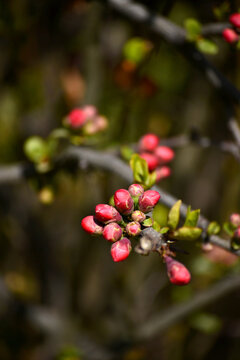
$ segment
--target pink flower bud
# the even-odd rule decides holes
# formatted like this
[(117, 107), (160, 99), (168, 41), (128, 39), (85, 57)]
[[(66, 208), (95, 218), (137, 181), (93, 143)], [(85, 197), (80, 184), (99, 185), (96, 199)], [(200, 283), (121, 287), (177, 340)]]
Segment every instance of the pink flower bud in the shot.
[(95, 209), (95, 214), (98, 221), (105, 223), (115, 222), (119, 222), (123, 219), (122, 218), (118, 211), (112, 206), (105, 204), (98, 204)]
[(163, 166), (161, 167), (156, 169), (156, 180), (157, 182), (165, 178), (170, 176), (171, 174), (171, 169), (167, 166)]
[(75, 108), (77, 109), (72, 110), (68, 115), (66, 119), (67, 123), (73, 128), (79, 128), (85, 123), (87, 119), (85, 114), (83, 110), (79, 108)]
[(108, 126), (108, 121), (106, 117), (102, 116), (97, 116), (95, 119), (95, 125), (97, 129), (98, 132), (105, 130)]
[(136, 236), (140, 234), (141, 230), (141, 226), (139, 222), (133, 221), (135, 222), (132, 222), (128, 223), (126, 227), (126, 231), (128, 234), (128, 235), (132, 236)]
[(82, 228), (87, 232), (91, 234), (102, 234), (103, 232), (103, 226), (92, 216), (87, 216), (82, 219), (81, 224)]
[(156, 191), (152, 190), (148, 190), (144, 192), (144, 193), (139, 199), (139, 210), (145, 213), (150, 212), (158, 202), (160, 198), (160, 194)]
[(152, 151), (158, 146), (159, 140), (158, 136), (157, 136), (154, 134), (153, 134), (150, 133), (145, 135), (140, 139), (139, 144), (139, 151), (147, 151), (151, 152)]
[(232, 29), (228, 28), (223, 30), (222, 35), (226, 42), (230, 43), (234, 43), (234, 42), (238, 41), (239, 37), (238, 34)]
[(231, 214), (229, 220), (232, 225), (236, 227), (240, 226), (240, 214), (236, 213), (232, 213), (234, 214)]
[(154, 153), (156, 156), (158, 160), (159, 164), (167, 163), (171, 161), (174, 157), (174, 151), (170, 148), (166, 146), (159, 146), (155, 149)]
[(139, 184), (133, 184), (129, 186), (128, 190), (131, 196), (137, 197), (141, 196), (144, 192), (144, 188)]
[(87, 105), (82, 108), (84, 109), (82, 109), (87, 119), (94, 118), (97, 114), (97, 110), (95, 106), (91, 105)]
[(191, 278), (191, 275), (187, 268), (181, 263), (168, 256), (165, 257), (165, 261), (166, 263), (168, 276), (171, 283), (182, 286), (182, 285), (186, 285), (190, 282)]
[(233, 237), (233, 238), (238, 239), (240, 239), (240, 227), (238, 227), (235, 231)]
[(130, 240), (126, 238), (122, 238), (122, 239), (114, 243), (111, 248), (111, 255), (114, 261), (115, 262), (119, 262), (125, 260), (129, 255), (132, 249)]
[(149, 171), (153, 171), (157, 167), (158, 163), (158, 159), (155, 155), (148, 153), (142, 152), (144, 153), (140, 153), (140, 157), (144, 159), (147, 162)]
[(238, 28), (240, 28), (240, 13), (236, 13), (232, 14), (229, 18), (230, 23), (234, 26)]
[(106, 240), (114, 242), (120, 239), (122, 235), (122, 230), (120, 226), (117, 223), (113, 222), (106, 225), (103, 230), (103, 236)]
[(116, 207), (121, 214), (127, 215), (131, 214), (134, 209), (134, 203), (132, 198), (130, 194), (127, 190), (123, 189), (120, 189), (116, 191), (114, 195), (114, 202)]
[(138, 222), (142, 222), (146, 219), (146, 215), (142, 212), (139, 210), (135, 210), (132, 214), (131, 216), (133, 220)]

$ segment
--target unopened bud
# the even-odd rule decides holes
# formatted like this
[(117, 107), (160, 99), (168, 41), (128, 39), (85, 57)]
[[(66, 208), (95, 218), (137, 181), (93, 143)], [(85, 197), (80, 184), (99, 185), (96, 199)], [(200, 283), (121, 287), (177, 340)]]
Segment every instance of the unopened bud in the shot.
[(231, 224), (235, 227), (236, 227), (240, 226), (240, 214), (236, 213), (232, 213), (234, 214), (231, 214), (229, 220)]
[(91, 105), (87, 105), (82, 108), (84, 109), (82, 109), (87, 119), (89, 119), (94, 118), (97, 114), (97, 110), (95, 106)]
[(112, 206), (105, 204), (98, 204), (95, 209), (95, 213), (97, 220), (106, 224), (107, 223), (114, 222), (118, 222), (122, 221), (122, 218), (118, 211)]
[(139, 199), (139, 208), (141, 212), (147, 213), (153, 210), (153, 209), (158, 202), (160, 198), (160, 194), (156, 191), (152, 190), (148, 190), (144, 192)]
[(114, 195), (114, 202), (116, 207), (121, 214), (127, 215), (131, 214), (134, 209), (134, 203), (132, 198), (130, 194), (127, 190), (123, 189), (120, 189), (116, 191)]
[(234, 238), (238, 240), (240, 240), (240, 227), (238, 227), (235, 231), (233, 235), (233, 239)]
[(139, 144), (139, 151), (150, 151), (148, 152), (154, 151), (154, 149), (158, 146), (159, 140), (158, 136), (157, 136), (154, 134), (152, 134), (150, 133), (145, 135), (140, 139)]
[(240, 28), (240, 13), (236, 13), (232, 14), (229, 18), (230, 23), (234, 26), (238, 28)]
[(102, 234), (103, 232), (103, 226), (93, 217), (95, 216), (87, 216), (82, 219), (81, 224), (82, 228), (87, 232), (91, 234)]
[(223, 30), (222, 35), (226, 42), (230, 43), (234, 43), (238, 41), (239, 38), (238, 34), (232, 29), (228, 28)]
[(165, 262), (167, 267), (167, 271), (170, 282), (176, 285), (181, 285), (179, 286), (186, 285), (190, 282), (191, 278), (191, 275), (187, 268), (181, 263), (168, 256), (165, 256)]
[(133, 184), (129, 186), (128, 190), (131, 196), (137, 197), (141, 196), (144, 192), (144, 188), (139, 184)]
[(140, 234), (141, 230), (141, 226), (139, 222), (133, 221), (135, 222), (132, 222), (128, 223), (126, 227), (126, 231), (128, 234), (128, 235), (132, 236), (136, 236)]
[(118, 224), (113, 222), (114, 223), (110, 223), (105, 226), (103, 232), (103, 236), (106, 240), (114, 242), (120, 239), (122, 235), (122, 229)]
[(155, 149), (154, 153), (156, 156), (158, 160), (159, 164), (162, 164), (170, 162), (174, 157), (174, 151), (170, 148), (166, 146), (159, 146)]
[(156, 169), (156, 180), (157, 182), (165, 178), (170, 176), (171, 174), (171, 169), (167, 166), (163, 166), (161, 167)]
[(151, 171), (155, 170), (158, 165), (158, 158), (154, 155), (149, 153), (143, 152), (144, 153), (140, 153), (140, 157), (146, 161), (148, 166), (149, 171)]
[(70, 127), (74, 128), (78, 128), (82, 127), (85, 122), (86, 122), (87, 118), (85, 113), (82, 109), (78, 108), (71, 111), (66, 118), (66, 121)]
[(146, 215), (142, 212), (139, 210), (135, 210), (132, 214), (131, 216), (133, 220), (141, 223), (142, 222), (146, 219)]
[(119, 262), (125, 260), (129, 255), (132, 249), (130, 240), (127, 238), (122, 238), (122, 239), (114, 243), (111, 248), (111, 255), (114, 261), (115, 262)]

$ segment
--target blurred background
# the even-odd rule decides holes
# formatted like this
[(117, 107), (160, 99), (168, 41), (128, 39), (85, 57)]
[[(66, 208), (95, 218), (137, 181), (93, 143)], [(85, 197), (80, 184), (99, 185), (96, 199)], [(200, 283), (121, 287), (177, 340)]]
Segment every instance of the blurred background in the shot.
[[(40, 203), (35, 179), (15, 184), (0, 186), (0, 360), (46, 360), (116, 359), (133, 360), (158, 359), (185, 360), (220, 359), (239, 360), (240, 342), (240, 289), (198, 312), (190, 314), (184, 321), (178, 322), (162, 333), (144, 341), (133, 342), (134, 331), (157, 314), (171, 312), (171, 306), (188, 301), (198, 292), (207, 288), (226, 275), (240, 270), (236, 257), (216, 248), (211, 257), (203, 255), (200, 246), (181, 244), (190, 255), (180, 254), (177, 258), (186, 263), (192, 274), (192, 283), (181, 289), (169, 284), (164, 266), (158, 256), (141, 257), (133, 252), (126, 262), (113, 264), (108, 245), (102, 238), (91, 237), (81, 230), (80, 224), (83, 217), (93, 213), (96, 203), (106, 203), (117, 188), (130, 186), (115, 175), (88, 168), (76, 174), (60, 173), (49, 180), (56, 196), (50, 205)], [(0, 163), (7, 164), (24, 161), (23, 143), (29, 136), (38, 135), (45, 137), (55, 128), (61, 126), (62, 118), (75, 107), (93, 103), (110, 122), (107, 131), (93, 142), (95, 147), (101, 149), (137, 142), (144, 133), (153, 132), (164, 138), (190, 133), (193, 129), (215, 141), (232, 140), (227, 124), (224, 101), (198, 70), (171, 46), (149, 31), (147, 26), (131, 22), (109, 8), (104, 1), (64, 0), (40, 1), (20, 0), (2, 1), (0, 3)], [(213, 148), (204, 149), (194, 145), (176, 148), (176, 155), (172, 165), (172, 176), (159, 185), (194, 208), (200, 208), (202, 213), (211, 220), (226, 221), (231, 212), (240, 212), (240, 198), (239, 165), (232, 156)], [(193, 17), (204, 23), (220, 21), (216, 17), (216, 9), (221, 8), (223, 20), (227, 20), (229, 14), (237, 9), (237, 1), (198, 1), (160, 1), (141, 1), (152, 10), (164, 15), (182, 27), (186, 18)], [(218, 46), (218, 55), (208, 57), (239, 89), (240, 81), (239, 54), (219, 37), (213, 39)], [(161, 205), (158, 210), (159, 219), (166, 217), (167, 210)], [(146, 52), (139, 60), (139, 38)]]

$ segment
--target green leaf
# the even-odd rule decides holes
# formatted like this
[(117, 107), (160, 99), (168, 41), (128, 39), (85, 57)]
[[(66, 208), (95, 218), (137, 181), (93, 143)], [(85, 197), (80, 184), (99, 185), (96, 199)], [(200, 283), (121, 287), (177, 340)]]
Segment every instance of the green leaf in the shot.
[(200, 236), (202, 232), (202, 229), (197, 227), (188, 227), (184, 226), (174, 231), (171, 237), (177, 240), (197, 240)]
[(149, 227), (153, 226), (154, 222), (152, 218), (148, 218), (146, 219), (142, 222), (143, 227), (144, 226), (145, 227)]
[(141, 184), (145, 182), (147, 178), (149, 173), (148, 171), (148, 167), (147, 162), (143, 159), (137, 154), (133, 154), (130, 161), (130, 165), (133, 171), (133, 173), (134, 181)]
[(234, 236), (231, 240), (231, 245), (232, 249), (237, 250), (239, 250), (240, 248), (240, 240), (238, 238), (234, 238)]
[(168, 217), (168, 223), (167, 223), (170, 228), (174, 230), (175, 229), (176, 229), (179, 222), (180, 216), (180, 209), (182, 202), (181, 200), (178, 200), (172, 207), (169, 212)]
[(160, 232), (161, 228), (157, 221), (153, 221), (153, 229), (158, 232)]
[(185, 222), (184, 225), (185, 226), (191, 227), (195, 227), (197, 224), (200, 212), (200, 209), (199, 209), (192, 211), (191, 212), (191, 207), (188, 207), (188, 209)]
[(126, 161), (129, 161), (131, 158), (134, 152), (131, 148), (131, 147), (124, 145), (126, 146), (122, 146), (120, 149), (121, 155)]
[(136, 38), (129, 39), (124, 46), (123, 51), (124, 57), (135, 64), (139, 64), (145, 57), (152, 47), (152, 46), (150, 42), (140, 38)]
[(194, 41), (198, 38), (201, 33), (202, 28), (201, 24), (197, 20), (192, 18), (189, 18), (185, 20), (184, 25), (185, 28), (187, 33), (187, 39), (190, 41)]
[(207, 230), (207, 234), (210, 236), (212, 235), (216, 235), (220, 232), (221, 228), (219, 224), (215, 221), (211, 222), (208, 226)]
[(24, 151), (27, 157), (32, 161), (36, 163), (38, 163), (44, 160), (48, 157), (49, 153), (49, 151), (48, 146), (46, 141), (40, 137), (36, 136), (34, 136), (27, 139), (24, 144)]
[(234, 229), (231, 223), (230, 222), (226, 222), (223, 224), (223, 228), (226, 233), (230, 236), (232, 237), (234, 233)]
[(163, 234), (167, 233), (169, 231), (169, 227), (164, 227), (160, 229), (160, 233)]
[(211, 54), (209, 55), (214, 55), (218, 53), (218, 47), (212, 40), (208, 39), (207, 39), (202, 38), (198, 40), (196, 44), (198, 49), (199, 50), (204, 53)]
[(156, 172), (154, 171), (151, 173), (149, 173), (144, 184), (146, 189), (149, 188), (151, 188), (156, 182)]
[(217, 316), (210, 314), (204, 313), (200, 313), (191, 318), (190, 323), (192, 327), (204, 333), (208, 334), (212, 334), (218, 332), (221, 328), (222, 324), (221, 320)]
[(114, 197), (114, 196), (113, 194), (109, 200), (108, 204), (112, 206), (115, 206)]

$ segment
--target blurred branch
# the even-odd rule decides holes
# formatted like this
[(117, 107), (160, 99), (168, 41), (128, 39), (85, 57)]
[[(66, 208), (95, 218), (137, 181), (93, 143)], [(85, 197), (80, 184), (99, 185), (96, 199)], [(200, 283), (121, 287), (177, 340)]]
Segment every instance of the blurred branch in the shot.
[(142, 326), (136, 330), (136, 339), (139, 341), (150, 338), (155, 335), (166, 330), (171, 326), (182, 320), (193, 312), (198, 310), (205, 306), (210, 304), (224, 296), (240, 287), (240, 279), (239, 275), (231, 275), (233, 276), (228, 276), (218, 282), (207, 289), (199, 293), (192, 298), (190, 300), (179, 305), (174, 305), (166, 310), (162, 313), (156, 316), (156, 315)]
[(202, 28), (201, 34), (204, 36), (211, 36), (218, 35), (222, 35), (223, 30), (227, 28), (231, 28), (232, 27), (230, 23), (208, 23), (210, 24), (203, 25)]
[(226, 104), (226, 108), (228, 123), (228, 127), (232, 134), (237, 146), (239, 152), (240, 144), (240, 131), (239, 126), (234, 115), (234, 110), (232, 105), (228, 103)]
[[(84, 169), (88, 166), (90, 166), (114, 173), (124, 179), (129, 183), (132, 183), (133, 179), (132, 172), (128, 164), (127, 164), (116, 156), (105, 151), (94, 150), (89, 148), (70, 146), (57, 160), (58, 163), (62, 163), (73, 158), (78, 160), (79, 168)], [(178, 199), (162, 189), (158, 186), (153, 186), (153, 189), (157, 191), (161, 194), (160, 202), (170, 208)], [(240, 256), (240, 251), (232, 251), (230, 242), (217, 236), (213, 235), (208, 239), (211, 243), (219, 246), (235, 254)], [(21, 165), (20, 164), (9, 166), (15, 175), (11, 180), (17, 182), (25, 178), (26, 177)], [(206, 230), (209, 222), (202, 214), (199, 218), (199, 226)], [(1, 176), (1, 166), (0, 169), (0, 184), (9, 183), (7, 176)], [(187, 205), (183, 203), (181, 207), (181, 216), (185, 216), (187, 212)], [(6, 167), (3, 167), (4, 173), (6, 173)], [(10, 176), (11, 172), (9, 172)]]
[(186, 39), (186, 33), (184, 29), (159, 15), (153, 14), (144, 6), (130, 0), (107, 0), (108, 4), (113, 8), (129, 18), (137, 22), (146, 23), (149, 28), (160, 36), (169, 43), (177, 47), (182, 53), (187, 58), (204, 73), (210, 83), (228, 99), (240, 105), (240, 93), (237, 88), (216, 69), (206, 58), (203, 54), (196, 49), (194, 45), (190, 44)]

